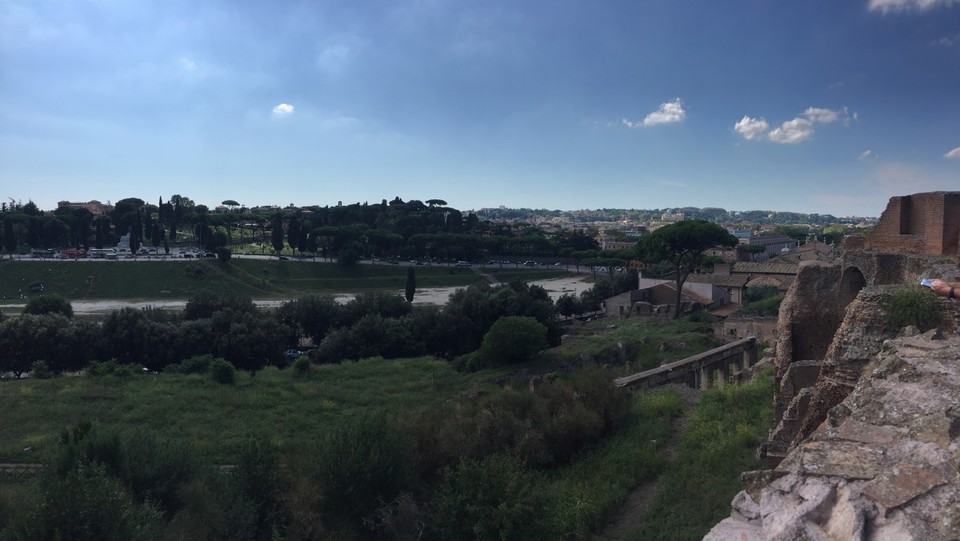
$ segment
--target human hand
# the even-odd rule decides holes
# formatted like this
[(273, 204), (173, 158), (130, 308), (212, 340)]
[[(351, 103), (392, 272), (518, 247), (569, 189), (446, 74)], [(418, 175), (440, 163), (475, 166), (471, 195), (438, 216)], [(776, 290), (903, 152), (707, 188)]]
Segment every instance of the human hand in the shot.
[(948, 296), (952, 287), (949, 283), (943, 280), (939, 279), (934, 279), (931, 283), (930, 288), (935, 292), (940, 295), (944, 296)]

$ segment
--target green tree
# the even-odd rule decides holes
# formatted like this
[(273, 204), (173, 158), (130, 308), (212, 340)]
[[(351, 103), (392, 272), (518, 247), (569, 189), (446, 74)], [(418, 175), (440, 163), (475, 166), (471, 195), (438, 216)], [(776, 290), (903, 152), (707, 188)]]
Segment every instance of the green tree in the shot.
[(283, 220), (281, 214), (277, 213), (273, 218), (271, 222), (271, 243), (274, 250), (278, 255), (283, 250), (284, 244)]
[(18, 248), (18, 242), (16, 234), (14, 230), (14, 225), (13, 220), (9, 218), (5, 218), (3, 222), (3, 247), (7, 252), (11, 258)]
[(539, 352), (547, 347), (547, 328), (532, 317), (520, 316), (507, 316), (499, 318), (485, 335), (477, 354), (482, 365), (487, 366), (493, 366), (525, 362), (531, 359)]
[(689, 275), (700, 267), (704, 257), (704, 251), (715, 246), (734, 247), (737, 243), (737, 239), (722, 227), (704, 220), (684, 220), (660, 228), (647, 235), (640, 238), (637, 247), (639, 259), (649, 263), (666, 262), (670, 264), (675, 274), (676, 289), (674, 318), (679, 318), (683, 286)]
[(68, 318), (73, 317), (73, 309), (71, 303), (66, 299), (59, 295), (43, 295), (39, 296), (35, 296), (29, 299), (23, 311), (24, 314), (44, 315), (51, 314), (62, 314)]
[(296, 216), (292, 216), (288, 222), (287, 233), (287, 243), (291, 250), (294, 251), (298, 249), (300, 243), (301, 225), (299, 220)]
[(405, 288), (405, 297), (408, 302), (412, 303), (413, 301), (416, 289), (416, 282), (415, 271), (413, 267), (408, 268)]
[(740, 247), (744, 253), (750, 254), (750, 261), (756, 261), (759, 254), (764, 253), (768, 250), (765, 245), (759, 244), (750, 244)]

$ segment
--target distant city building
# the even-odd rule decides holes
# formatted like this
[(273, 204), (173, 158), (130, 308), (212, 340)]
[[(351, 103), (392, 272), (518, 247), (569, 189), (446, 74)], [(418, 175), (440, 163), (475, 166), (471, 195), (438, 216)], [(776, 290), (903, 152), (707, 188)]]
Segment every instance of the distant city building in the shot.
[(102, 215), (113, 211), (114, 206), (108, 203), (104, 204), (96, 200), (92, 200), (88, 202), (76, 202), (62, 201), (58, 202), (58, 208), (67, 208), (72, 209), (83, 208), (95, 215)]
[(661, 214), (661, 221), (666, 222), (678, 222), (684, 220), (684, 213), (680, 212), (676, 213), (669, 211), (667, 211)]

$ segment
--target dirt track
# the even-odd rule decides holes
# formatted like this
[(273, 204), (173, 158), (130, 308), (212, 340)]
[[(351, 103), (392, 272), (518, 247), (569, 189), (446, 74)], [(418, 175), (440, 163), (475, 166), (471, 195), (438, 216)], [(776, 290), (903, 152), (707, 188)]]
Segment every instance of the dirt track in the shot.
[[(139, 308), (182, 309), (186, 304), (186, 299), (166, 299), (132, 301), (122, 300), (71, 301), (75, 314), (92, 315), (106, 313), (126, 307)], [(583, 281), (586, 276), (577, 276), (564, 278), (543, 280), (529, 282), (545, 288), (552, 299), (556, 300), (560, 296), (565, 293), (577, 295), (591, 286)], [(446, 303), (449, 297), (458, 287), (445, 287), (443, 288), (427, 288), (417, 289), (414, 300), (414, 304), (423, 305), (442, 305)], [(255, 305), (263, 307), (277, 307), (288, 300), (254, 300)], [(354, 298), (354, 294), (342, 293), (333, 295), (338, 303), (346, 303)], [(21, 304), (3, 305), (5, 313), (17, 312), (21, 311), (25, 305)], [(403, 290), (397, 290), (398, 294), (403, 294)]]

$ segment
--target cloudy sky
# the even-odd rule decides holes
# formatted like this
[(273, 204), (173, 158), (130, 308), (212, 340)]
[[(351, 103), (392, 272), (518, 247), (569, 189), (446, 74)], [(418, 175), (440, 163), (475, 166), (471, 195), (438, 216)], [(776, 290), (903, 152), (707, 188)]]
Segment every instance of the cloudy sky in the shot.
[(0, 196), (53, 208), (59, 200), (165, 199), (177, 193), (213, 207), (228, 198), (247, 204), (336, 204), (390, 199), (443, 199), (461, 210), (497, 206), (571, 209), (703, 206), (878, 216), (891, 195), (937, 190), (960, 190), (960, 0), (314, 0), (310, 1), (178, 0), (0, 0)]

